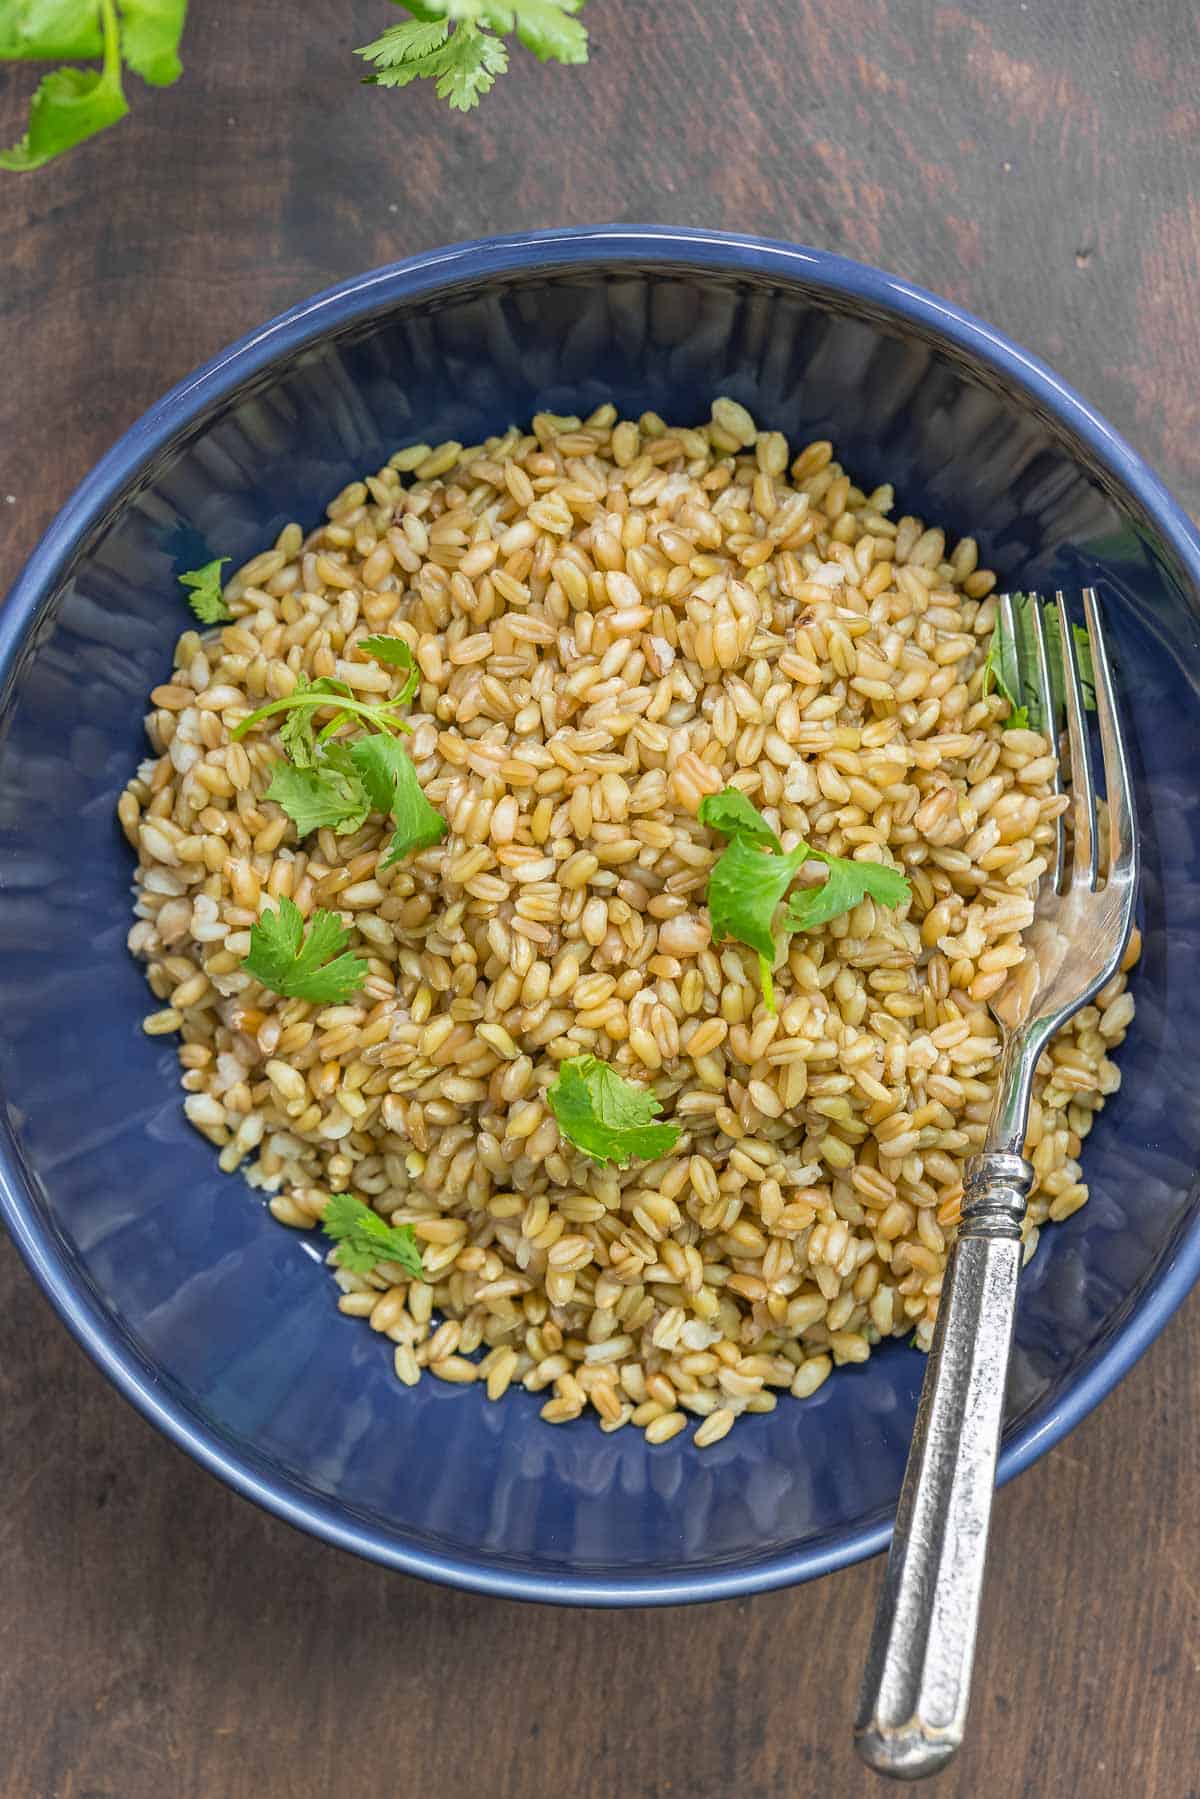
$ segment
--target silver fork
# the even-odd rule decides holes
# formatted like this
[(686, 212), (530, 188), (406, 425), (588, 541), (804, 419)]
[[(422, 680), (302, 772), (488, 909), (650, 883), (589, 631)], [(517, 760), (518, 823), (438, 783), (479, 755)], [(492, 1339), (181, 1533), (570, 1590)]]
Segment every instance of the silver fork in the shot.
[[(1058, 819), (1055, 878), (1045, 875), (1028, 941), (1034, 951), (996, 1001), (1003, 1042), (995, 1102), (984, 1149), (967, 1166), (962, 1216), (943, 1291), (860, 1696), (854, 1737), (861, 1757), (879, 1773), (912, 1780), (936, 1772), (955, 1754), (964, 1733), (1022, 1252), (1019, 1234), (1035, 1172), (1022, 1155), (1034, 1067), (1053, 1035), (1110, 980), (1119, 967), (1131, 928), (1138, 875), (1138, 853), (1132, 791), (1095, 592), (1083, 590), (1108, 808), (1108, 867), (1103, 879), (1097, 849), (1099, 820), (1074, 636), (1062, 593), (1057, 595), (1073, 816), (1071, 839)], [(1041, 603), (1035, 594), (1027, 609), (1035, 654), (1040, 715), (1058, 739)], [(1017, 633), (1016, 610), (1007, 595), (1000, 604), (1008, 631)]]

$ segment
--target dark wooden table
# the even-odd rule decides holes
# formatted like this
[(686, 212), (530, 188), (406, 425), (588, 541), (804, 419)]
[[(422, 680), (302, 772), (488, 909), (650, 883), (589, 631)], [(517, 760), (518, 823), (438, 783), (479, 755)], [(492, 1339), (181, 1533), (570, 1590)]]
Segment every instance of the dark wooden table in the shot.
[[(722, 226), (804, 240), (877, 262), (965, 303), (1047, 357), (1128, 435), (1194, 510), (1200, 509), (1200, 48), (1192, 0), (890, 0), (592, 0), (593, 62), (589, 70), (540, 69), (525, 56), (472, 117), (450, 116), (425, 92), (360, 88), (349, 51), (391, 21), (385, 0), (292, 8), (195, 0), (179, 87), (133, 93), (134, 117), (71, 158), (33, 177), (0, 176), (4, 374), (0, 387), (0, 592), (68, 492), (115, 436), (172, 382), (233, 337), (330, 281), (425, 247), (494, 230), (617, 219)], [(216, 1485), (127, 1409), (69, 1341), (6, 1244), (0, 1250), (0, 1790), (8, 1799), (307, 1799), (355, 1794), (523, 1799), (840, 1799), (879, 1790), (849, 1750), (849, 1720), (880, 1564), (762, 1599), (666, 1613), (578, 1614), (481, 1601), (379, 1572), (294, 1533)], [(970, 1745), (935, 1789), (944, 1796), (1196, 1799), (1200, 1786), (1200, 1315), (1193, 1302), (1096, 1416), (999, 1499)], [(0, 71), (0, 139), (18, 135), (29, 75)]]

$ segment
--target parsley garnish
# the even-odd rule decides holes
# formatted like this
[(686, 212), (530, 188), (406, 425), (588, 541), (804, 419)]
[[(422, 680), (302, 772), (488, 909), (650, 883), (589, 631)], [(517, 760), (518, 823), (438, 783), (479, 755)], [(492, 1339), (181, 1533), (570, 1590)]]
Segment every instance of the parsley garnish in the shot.
[(219, 557), (198, 569), (186, 572), (178, 576), (179, 584), (188, 590), (188, 603), (201, 623), (210, 626), (229, 621), (232, 616), (222, 598), (221, 569), (231, 558)]
[(281, 995), (323, 1005), (343, 1003), (363, 985), (368, 967), (366, 961), (344, 950), (350, 936), (336, 913), (318, 909), (312, 916), (306, 935), (301, 912), (290, 898), (280, 897), (277, 913), (266, 908), (251, 929), (251, 947), (241, 966), (264, 986)]
[(608, 1064), (589, 1054), (565, 1060), (545, 1096), (563, 1137), (595, 1161), (625, 1164), (632, 1158), (652, 1160), (673, 1150), (682, 1133), (675, 1124), (653, 1122), (663, 1110), (653, 1093), (624, 1078)]
[(508, 67), (508, 48), (497, 34), (515, 31), (520, 42), (541, 60), (574, 65), (588, 61), (588, 32), (576, 17), (584, 0), (398, 0), (413, 17), (388, 29), (381, 37), (356, 52), (375, 66), (367, 81), (384, 87), (403, 87), (422, 77), (435, 81), (437, 94), (458, 111), (469, 111)]
[[(1009, 701), (1011, 712), (1003, 724), (1004, 729), (1023, 728), (1046, 729), (1051, 722), (1043, 717), (1039, 696), (1040, 680), (1034, 643), (1027, 622), (1028, 609), (1033, 603), (1031, 595), (1017, 592), (1011, 596), (1016, 624), (1015, 638), (1006, 628), (1003, 614), (998, 612), (983, 671), (982, 693), (985, 697), (994, 687)], [(1064, 699), (1058, 608), (1053, 602), (1044, 602), (1042, 615), (1054, 717), (1060, 716)], [(1085, 709), (1095, 711), (1094, 673), (1089, 637), (1082, 625), (1072, 625)], [(1020, 695), (1028, 695), (1028, 702), (1020, 704)]]
[(43, 77), (32, 98), (27, 133), (13, 148), (0, 152), (0, 168), (26, 172), (40, 167), (123, 118), (129, 110), (122, 84), (122, 61), (150, 85), (169, 85), (181, 74), (177, 49), (184, 25), (187, 0), (121, 0), (120, 15), (114, 0), (8, 0), (0, 10), (0, 60), (50, 61), (60, 57), (101, 58), (101, 68), (58, 67)]
[(787, 933), (814, 929), (853, 908), (868, 895), (884, 906), (895, 907), (910, 898), (910, 887), (903, 875), (881, 864), (836, 857), (802, 843), (786, 853), (764, 818), (739, 789), (727, 788), (720, 794), (703, 798), (698, 811), (699, 820), (732, 839), (710, 872), (707, 897), (714, 940), (733, 938), (758, 952), (763, 995), (768, 1010), (775, 1011), (772, 970), (777, 945), (773, 927), (776, 911), (800, 867), (811, 858), (822, 861), (829, 870), (824, 885), (792, 893), (782, 926)]
[(322, 1229), (337, 1242), (337, 1259), (340, 1266), (353, 1273), (368, 1274), (381, 1261), (396, 1262), (414, 1279), (421, 1279), (424, 1272), (420, 1253), (411, 1225), (391, 1226), (367, 1204), (347, 1192), (331, 1196), (321, 1218)]

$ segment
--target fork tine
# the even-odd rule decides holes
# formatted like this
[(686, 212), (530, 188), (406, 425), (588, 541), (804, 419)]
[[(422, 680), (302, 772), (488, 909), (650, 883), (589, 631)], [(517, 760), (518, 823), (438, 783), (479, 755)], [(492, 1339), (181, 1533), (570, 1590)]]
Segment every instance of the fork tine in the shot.
[[(1029, 598), (1029, 618), (1035, 653), (1038, 691), (1037, 696), (1041, 727), (1055, 756), (1055, 765), (1052, 783), (1054, 794), (1061, 795), (1064, 791), (1061, 769), (1057, 760), (1061, 722), (1055, 702), (1055, 692), (1050, 674), (1047, 645), (1043, 623), (1043, 603), (1040, 594), (1030, 593)], [(1065, 878), (1064, 829), (1062, 813), (1054, 821), (1055, 831), (1054, 858), (1050, 873), (1053, 880), (1061, 886)]]
[(1094, 889), (1097, 883), (1095, 796), (1088, 735), (1072, 625), (1063, 594), (1060, 590), (1056, 596), (1059, 621), (1069, 748), (1070, 784), (1073, 798), (1074, 856), (1072, 879)]
[(1083, 600), (1092, 653), (1095, 692), (1109, 822), (1109, 880), (1129, 880), (1134, 873), (1136, 837), (1133, 812), (1132, 785), (1114, 697), (1110, 662), (1107, 653), (1100, 609), (1094, 589), (1083, 589)]

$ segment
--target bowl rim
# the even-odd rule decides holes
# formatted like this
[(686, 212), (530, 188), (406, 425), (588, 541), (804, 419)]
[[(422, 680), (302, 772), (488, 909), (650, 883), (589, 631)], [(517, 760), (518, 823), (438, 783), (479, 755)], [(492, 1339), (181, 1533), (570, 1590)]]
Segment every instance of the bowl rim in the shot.
[[(564, 274), (583, 265), (630, 264), (772, 277), (861, 302), (967, 352), (975, 363), (1002, 375), (1078, 440), (1097, 470), (1150, 519), (1175, 556), (1192, 590), (1200, 594), (1200, 536), (1177, 501), (1126, 441), (1040, 359), (970, 313), (902, 278), (817, 248), (745, 235), (669, 226), (615, 224), (526, 232), (462, 242), (386, 265), (327, 288), (248, 333), (176, 384), (129, 428), (88, 474), (45, 531), (0, 611), (0, 720), (7, 711), (30, 629), (79, 549), (152, 460), (204, 412), (275, 361), (398, 302), (502, 273)], [(64, 1242), (35, 1199), (23, 1156), (6, 1117), (0, 1126), (0, 1212), (21, 1256), (69, 1331), (123, 1396), (174, 1443), (229, 1486), (293, 1526), (390, 1568), (476, 1593), (506, 1598), (603, 1607), (674, 1604), (744, 1596), (812, 1579), (881, 1551), (890, 1539), (893, 1518), (872, 1521), (823, 1542), (735, 1566), (632, 1577), (519, 1573), (481, 1552), (433, 1551), (406, 1544), (272, 1468), (258, 1451), (234, 1448), (177, 1398), (74, 1271)], [(997, 1477), (1003, 1485), (1061, 1439), (1104, 1398), (1157, 1336), (1200, 1275), (1200, 1220), (1181, 1221), (1138, 1303), (1081, 1362), (1068, 1390), (1056, 1403), (1040, 1406), (1007, 1437)]]

